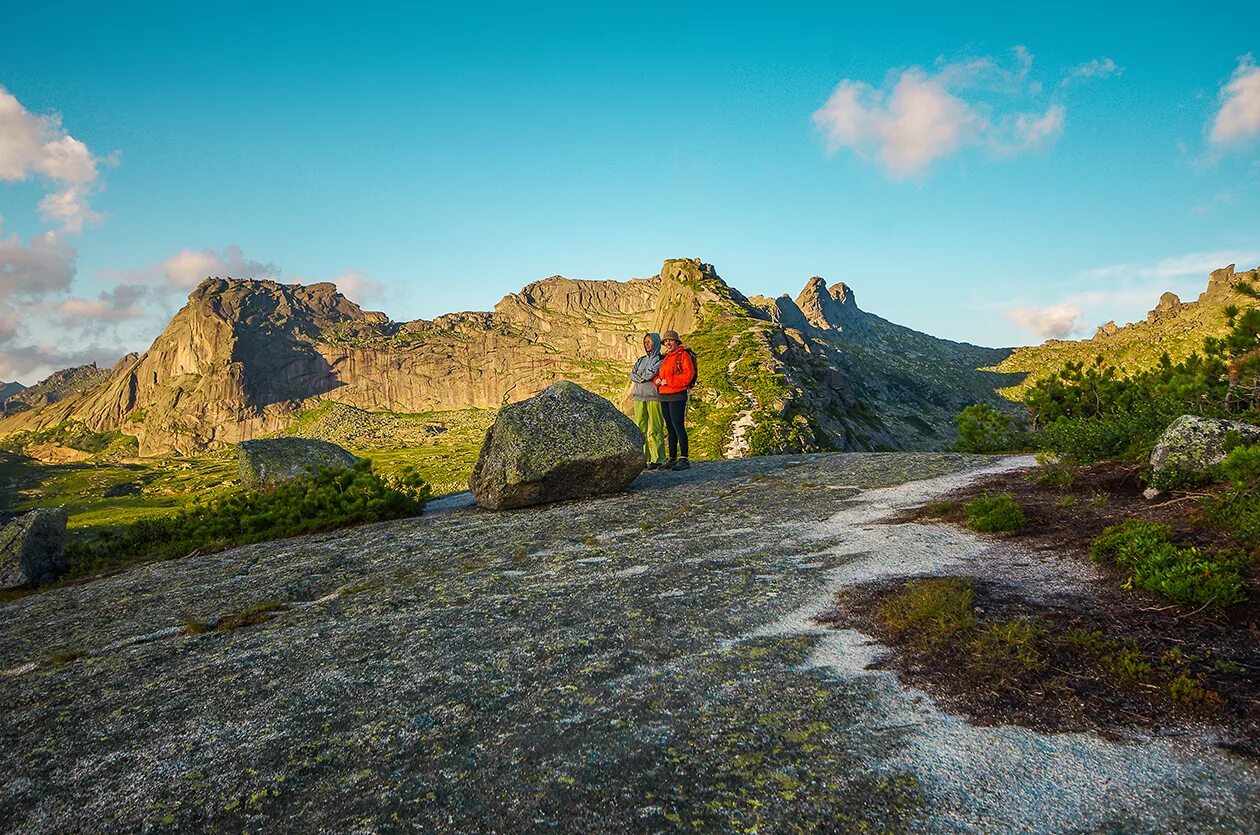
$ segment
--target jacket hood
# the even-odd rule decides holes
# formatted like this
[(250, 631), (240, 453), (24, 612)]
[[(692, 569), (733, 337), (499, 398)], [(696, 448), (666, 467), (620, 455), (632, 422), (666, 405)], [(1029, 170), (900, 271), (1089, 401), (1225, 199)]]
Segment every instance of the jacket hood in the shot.
[(662, 342), (659, 334), (655, 332), (649, 332), (644, 334), (652, 340), (652, 349), (649, 351), (645, 351), (645, 354), (656, 354), (660, 352)]

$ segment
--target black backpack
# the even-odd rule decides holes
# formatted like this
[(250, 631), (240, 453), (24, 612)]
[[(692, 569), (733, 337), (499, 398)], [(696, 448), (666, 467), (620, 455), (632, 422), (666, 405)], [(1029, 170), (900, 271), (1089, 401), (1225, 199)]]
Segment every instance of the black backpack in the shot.
[(687, 387), (687, 391), (689, 392), (697, 385), (699, 378), (699, 368), (697, 355), (693, 350), (688, 347), (684, 347), (684, 351), (689, 354), (693, 362), (694, 372), (693, 379)]

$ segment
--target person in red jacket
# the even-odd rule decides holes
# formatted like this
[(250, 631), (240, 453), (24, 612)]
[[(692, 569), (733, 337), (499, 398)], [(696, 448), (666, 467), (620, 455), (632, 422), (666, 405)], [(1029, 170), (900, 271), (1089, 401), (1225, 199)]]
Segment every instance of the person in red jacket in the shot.
[(662, 344), (666, 352), (654, 382), (660, 395), (667, 430), (669, 458), (662, 468), (677, 470), (689, 469), (688, 456), (688, 438), (685, 426), (685, 414), (689, 390), (696, 382), (697, 368), (692, 354), (682, 343), (677, 331), (667, 330), (662, 335)]

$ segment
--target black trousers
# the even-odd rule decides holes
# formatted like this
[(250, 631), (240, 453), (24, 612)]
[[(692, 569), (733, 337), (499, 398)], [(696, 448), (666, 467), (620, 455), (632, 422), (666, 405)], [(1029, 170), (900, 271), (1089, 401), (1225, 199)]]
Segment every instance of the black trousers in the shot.
[(688, 458), (688, 437), (685, 426), (685, 415), (687, 403), (687, 396), (674, 400), (667, 400), (662, 402), (665, 423), (667, 431), (669, 459), (673, 460), (680, 456), (684, 458)]

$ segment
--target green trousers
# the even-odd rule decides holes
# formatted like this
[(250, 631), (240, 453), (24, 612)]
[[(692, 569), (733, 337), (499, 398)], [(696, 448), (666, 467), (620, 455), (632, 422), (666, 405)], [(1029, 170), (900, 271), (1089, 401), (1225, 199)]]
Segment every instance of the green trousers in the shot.
[(635, 421), (645, 436), (644, 454), (648, 463), (664, 463), (666, 459), (664, 420), (662, 403), (657, 401), (637, 401), (633, 403)]

